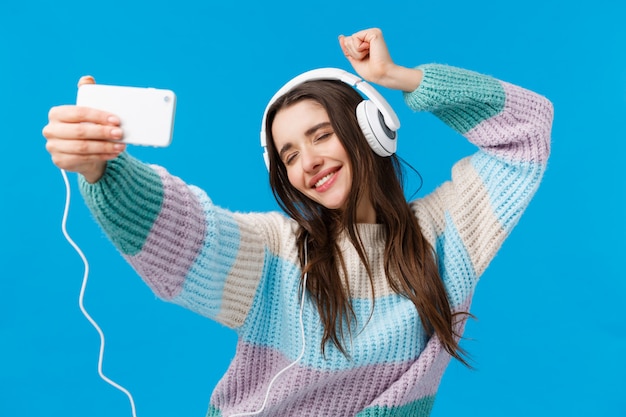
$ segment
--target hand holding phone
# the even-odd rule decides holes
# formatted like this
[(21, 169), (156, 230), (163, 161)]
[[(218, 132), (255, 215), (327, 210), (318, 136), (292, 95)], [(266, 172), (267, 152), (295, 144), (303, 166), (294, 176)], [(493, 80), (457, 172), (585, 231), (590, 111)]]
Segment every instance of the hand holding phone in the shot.
[(121, 142), (136, 145), (163, 147), (168, 146), (172, 140), (176, 102), (176, 96), (173, 91), (164, 89), (119, 86), (96, 84), (84, 84), (79, 87), (76, 102), (78, 106), (89, 107), (113, 113), (120, 119), (122, 128), (124, 132), (124, 136)]

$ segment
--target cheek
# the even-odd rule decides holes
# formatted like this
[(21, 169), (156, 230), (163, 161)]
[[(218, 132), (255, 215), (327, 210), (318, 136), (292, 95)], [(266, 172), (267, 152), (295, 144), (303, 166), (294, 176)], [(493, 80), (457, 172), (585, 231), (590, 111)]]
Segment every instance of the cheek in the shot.
[(302, 190), (302, 178), (295, 173), (293, 169), (287, 169), (287, 173), (288, 179), (291, 185), (295, 188), (299, 190)]

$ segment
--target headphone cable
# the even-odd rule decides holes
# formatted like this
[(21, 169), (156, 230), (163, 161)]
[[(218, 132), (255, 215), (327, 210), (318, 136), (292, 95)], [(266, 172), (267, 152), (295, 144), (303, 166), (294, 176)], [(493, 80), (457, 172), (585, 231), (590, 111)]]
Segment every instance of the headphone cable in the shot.
[(132, 395), (128, 390), (107, 377), (102, 372), (105, 343), (105, 337), (103, 332), (96, 322), (87, 312), (84, 306), (84, 296), (89, 274), (89, 264), (86, 257), (78, 245), (72, 239), (67, 231), (66, 227), (67, 219), (69, 211), (71, 195), (71, 187), (65, 170), (61, 169), (66, 188), (66, 195), (65, 206), (62, 221), (62, 230), (66, 239), (82, 259), (84, 266), (84, 274), (79, 299), (79, 306), (82, 313), (97, 331), (100, 337), (100, 346), (98, 362), (98, 373), (101, 378), (110, 385), (126, 394), (129, 399), (133, 417), (137, 417), (135, 403)]
[[(237, 417), (252, 416), (260, 413), (264, 410), (269, 398), (270, 391), (272, 386), (279, 376), (298, 363), (303, 357), (305, 353), (306, 343), (305, 332), (303, 320), (303, 314), (305, 299), (307, 278), (309, 273), (305, 272), (302, 283), (302, 292), (300, 305), (299, 320), (301, 334), (302, 346), (301, 351), (298, 357), (274, 376), (267, 387), (266, 394), (262, 406), (257, 411), (232, 414), (228, 417)], [(306, 266), (307, 251), (305, 242), (305, 264)]]

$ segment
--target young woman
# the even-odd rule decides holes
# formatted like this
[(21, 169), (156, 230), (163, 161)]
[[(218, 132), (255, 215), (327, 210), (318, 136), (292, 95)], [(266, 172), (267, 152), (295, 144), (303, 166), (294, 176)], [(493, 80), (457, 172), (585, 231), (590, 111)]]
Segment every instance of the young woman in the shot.
[(54, 107), (43, 133), (55, 165), (78, 174), (83, 198), (111, 240), (157, 295), (232, 327), (239, 336), (236, 356), (212, 395), (208, 416), (264, 415), (269, 416), (429, 416), (440, 380), (451, 357), (465, 360), (459, 344), (476, 283), (528, 204), (546, 168), (552, 119), (552, 103), (535, 93), (475, 72), (434, 64), (411, 68), (397, 66), (391, 59), (380, 29), (369, 29), (339, 39), (342, 50), (357, 73), (367, 81), (404, 92), (406, 104), (415, 111), (428, 110), (480, 148), (477, 153), (454, 164), (451, 180), (426, 197), (409, 203), (403, 197), (397, 156), (380, 156), (372, 151), (355, 114), (362, 97), (350, 85), (338, 80), (317, 80), (300, 83), (271, 103), (264, 120), (270, 182), (276, 198), (288, 216), (278, 213), (233, 213), (216, 206), (202, 189), (187, 185), (161, 167), (143, 164), (130, 156), (122, 144), (114, 143), (124, 135), (114, 114), (72, 106)]

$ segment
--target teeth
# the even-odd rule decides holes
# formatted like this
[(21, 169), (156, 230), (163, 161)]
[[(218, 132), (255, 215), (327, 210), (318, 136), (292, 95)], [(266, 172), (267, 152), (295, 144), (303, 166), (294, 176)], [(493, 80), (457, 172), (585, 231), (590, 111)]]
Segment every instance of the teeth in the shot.
[(315, 188), (319, 187), (329, 180), (332, 177), (334, 173), (330, 173), (315, 183)]

